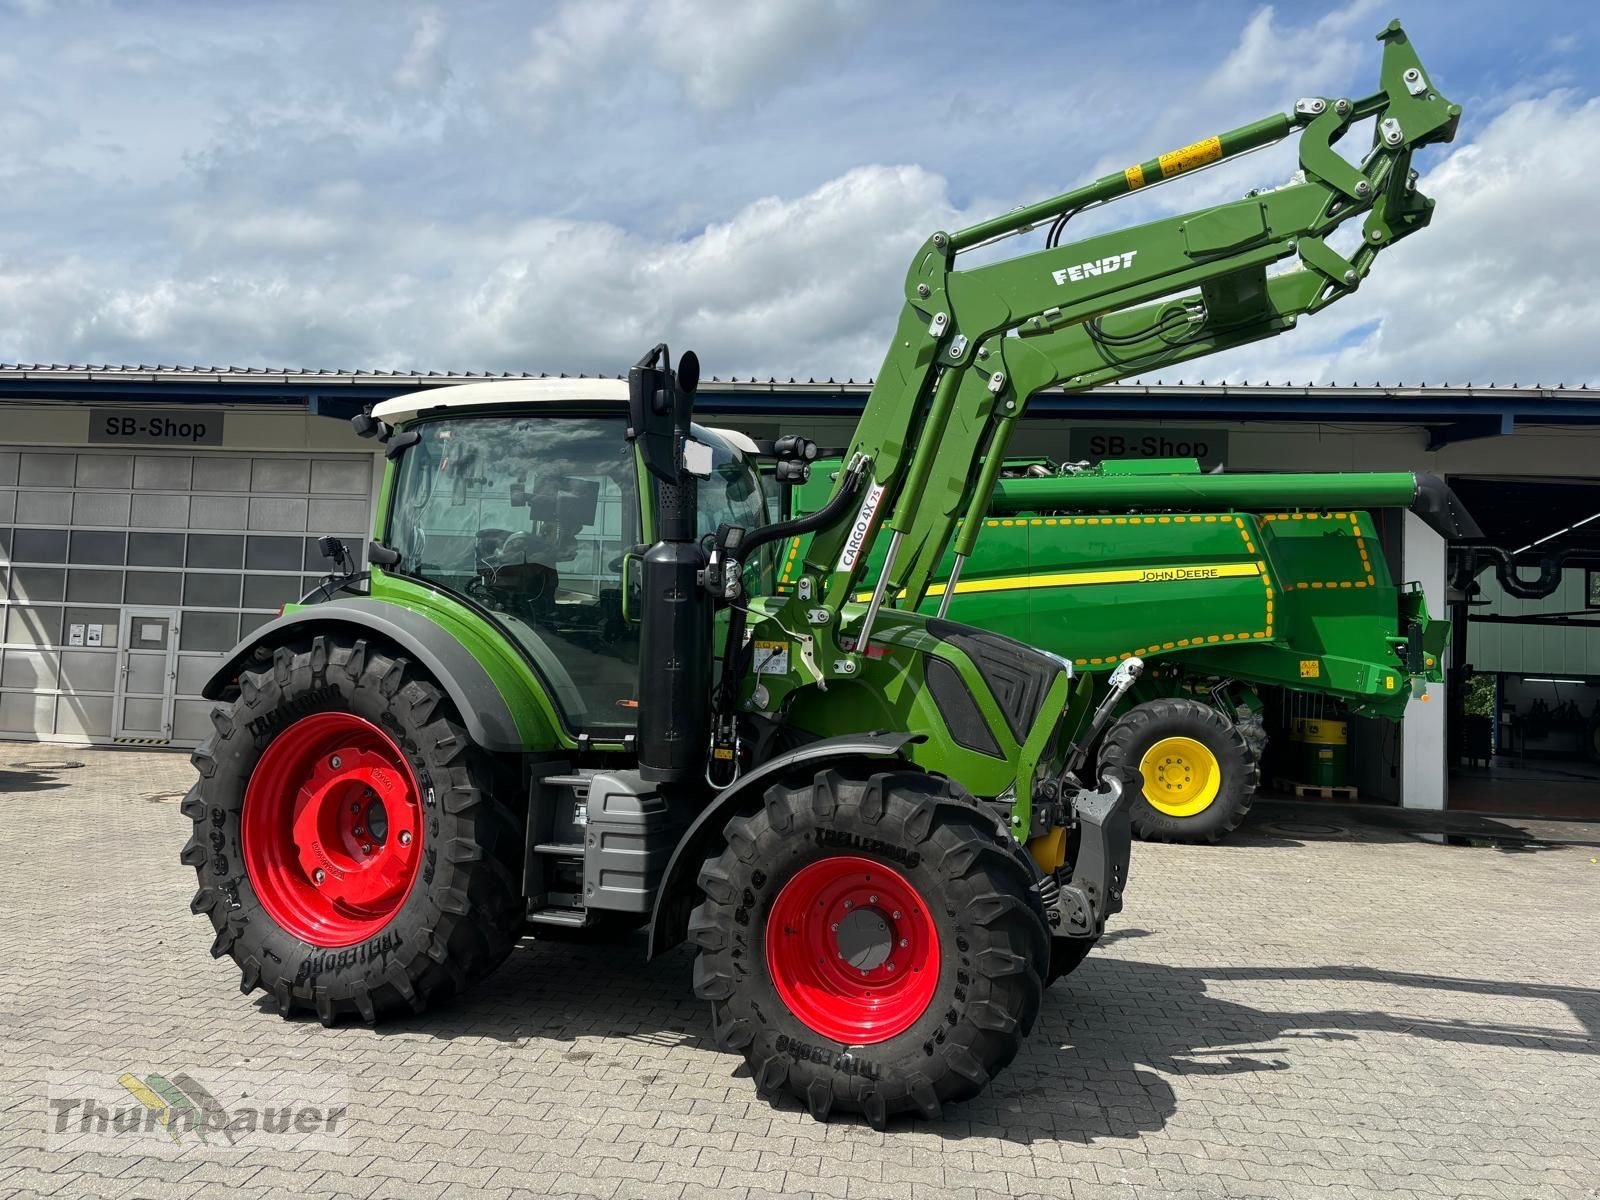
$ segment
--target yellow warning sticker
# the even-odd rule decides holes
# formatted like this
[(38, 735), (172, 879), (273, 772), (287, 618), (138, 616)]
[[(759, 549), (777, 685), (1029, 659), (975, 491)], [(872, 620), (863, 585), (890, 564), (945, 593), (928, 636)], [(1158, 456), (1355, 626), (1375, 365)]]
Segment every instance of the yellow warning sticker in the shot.
[(754, 645), (754, 662), (756, 674), (786, 675), (789, 671), (789, 644), (784, 641), (769, 641), (755, 640)]
[(1214, 136), (1159, 156), (1158, 161), (1164, 179), (1191, 170), (1218, 160), (1222, 157), (1221, 138)]
[(1144, 186), (1145, 180), (1142, 165), (1136, 164), (1125, 169), (1124, 176), (1129, 190), (1134, 190)]
[(1320, 660), (1314, 659), (1302, 659), (1299, 663), (1299, 674), (1301, 678), (1317, 678), (1321, 677)]

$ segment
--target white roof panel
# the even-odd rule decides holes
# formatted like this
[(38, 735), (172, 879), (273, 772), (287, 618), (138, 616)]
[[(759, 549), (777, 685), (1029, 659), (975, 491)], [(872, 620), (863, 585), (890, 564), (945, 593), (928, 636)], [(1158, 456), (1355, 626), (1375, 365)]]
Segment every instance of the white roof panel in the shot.
[(414, 418), (421, 410), (445, 407), (472, 407), (520, 403), (627, 402), (629, 386), (625, 380), (598, 378), (533, 378), (475, 383), (422, 390), (385, 400), (374, 406), (372, 416), (395, 425)]

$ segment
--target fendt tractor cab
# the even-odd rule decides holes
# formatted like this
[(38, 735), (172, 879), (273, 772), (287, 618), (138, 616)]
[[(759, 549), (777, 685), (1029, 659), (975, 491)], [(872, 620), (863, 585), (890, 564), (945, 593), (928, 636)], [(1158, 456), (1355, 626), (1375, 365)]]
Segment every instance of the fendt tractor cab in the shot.
[[(897, 330), (831, 496), (817, 511), (787, 522), (763, 512), (747, 455), (760, 450), (801, 480), (817, 448), (797, 435), (758, 448), (691, 423), (698, 362), (655, 348), (620, 382), (561, 380), (428, 391), (387, 402), (357, 420), (389, 458), (365, 577), (342, 576), (237, 647), (207, 685), (216, 730), (192, 756), (200, 777), (182, 807), (194, 830), (181, 858), (199, 874), (194, 910), (206, 913), (246, 992), (265, 988), (283, 1015), (312, 1011), (325, 1022), (424, 1011), (494, 969), (527, 930), (644, 924), (651, 956), (688, 940), (718, 1042), (744, 1054), (759, 1089), (794, 1093), (817, 1115), (860, 1111), (874, 1124), (973, 1096), (1013, 1058), (1039, 1010), (1043, 985), (1079, 962), (1121, 904), (1130, 847), (1122, 778), (1093, 778), (1082, 764), (1111, 710), (1061, 656), (917, 610), (962, 514), (956, 562), (970, 555), (1012, 431), (1036, 391), (1088, 386), (1274, 335), (1355, 290), (1382, 249), (1428, 224), (1432, 203), (1416, 191), (1412, 151), (1453, 136), (1460, 110), (1436, 93), (1397, 23), (1385, 30), (1381, 89), (1366, 99), (1322, 98), (956, 233), (933, 233), (912, 262)], [(1058, 245), (1072, 213), (1299, 132), (1300, 173), (1287, 185), (1243, 200)], [(960, 254), (1045, 225), (1044, 248), (959, 270)], [(803, 533), (809, 546), (790, 592), (779, 593), (767, 563), (774, 547)], [(1371, 146), (1354, 165), (1331, 149), (1357, 122), (1372, 123)], [(1360, 244), (1342, 255), (1327, 237), (1356, 217)], [(1120, 663), (1107, 697), (1133, 686), (1140, 664)], [(873, 578), (865, 564), (885, 529), (888, 548)]]

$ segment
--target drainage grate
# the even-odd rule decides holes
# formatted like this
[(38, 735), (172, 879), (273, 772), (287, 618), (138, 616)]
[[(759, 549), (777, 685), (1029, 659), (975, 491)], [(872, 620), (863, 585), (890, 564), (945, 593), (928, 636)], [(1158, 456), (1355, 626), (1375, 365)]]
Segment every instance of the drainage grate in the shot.
[(1260, 826), (1262, 830), (1287, 836), (1308, 837), (1335, 837), (1348, 835), (1350, 831), (1347, 827), (1333, 824), (1288, 820), (1268, 821)]

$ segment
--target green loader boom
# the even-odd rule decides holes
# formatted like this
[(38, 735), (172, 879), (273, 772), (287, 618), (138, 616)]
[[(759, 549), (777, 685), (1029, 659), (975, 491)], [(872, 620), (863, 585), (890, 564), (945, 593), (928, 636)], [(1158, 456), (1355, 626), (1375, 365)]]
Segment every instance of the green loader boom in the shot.
[[(813, 513), (774, 521), (753, 464), (765, 455), (788, 481), (804, 480), (816, 444), (794, 434), (767, 445), (693, 423), (699, 361), (657, 345), (621, 379), (529, 379), (424, 391), (383, 402), (355, 422), (388, 456), (365, 573), (333, 544), (338, 569), (319, 590), (235, 648), (206, 686), (216, 732), (194, 752), (198, 779), (182, 807), (194, 830), (180, 857), (199, 874), (195, 900), (247, 992), (264, 989), (284, 1015), (308, 1010), (327, 1023), (425, 1011), (496, 967), (524, 934), (573, 937), (645, 927), (649, 956), (688, 941), (718, 1044), (743, 1054), (759, 1089), (795, 1096), (817, 1117), (859, 1112), (873, 1125), (975, 1096), (1016, 1054), (1050, 982), (1079, 964), (1122, 904), (1130, 856), (1128, 792), (1143, 766), (1089, 761), (1115, 705), (1094, 699), (1094, 670), (1015, 638), (920, 611), (955, 538), (946, 595), (958, 594), (1018, 419), (1041, 388), (1085, 388), (1277, 334), (1356, 289), (1385, 248), (1428, 224), (1433, 204), (1415, 190), (1414, 151), (1452, 137), (1460, 111), (1436, 91), (1397, 23), (1384, 30), (1381, 87), (1367, 98), (1321, 97), (963, 231), (933, 233), (912, 262), (895, 335), (841, 469)], [(1298, 133), (1301, 170), (1289, 185), (1235, 202), (1061, 245), (1059, 233), (1074, 213)], [(1268, 651), (1298, 529), (1218, 523), (1207, 535), (1233, 539), (1229, 624)], [(1047, 224), (1044, 248), (975, 266), (959, 256)], [(1123, 564), (1111, 546), (1086, 550), (1083, 569), (1129, 571), (1158, 549)], [(797, 536), (804, 541), (785, 589), (764, 565)], [(1139, 664), (1124, 658), (1105, 679), (1112, 702), (1139, 683)], [(1139, 640), (1173, 639), (1165, 606), (1151, 603)], [(1333, 150), (1361, 122), (1371, 142), (1353, 163)], [(1343, 255), (1328, 240), (1345, 223), (1359, 226), (1359, 246)], [(1110, 639), (1082, 665), (1095, 669), (1122, 652)]]

